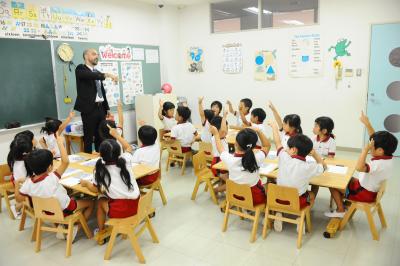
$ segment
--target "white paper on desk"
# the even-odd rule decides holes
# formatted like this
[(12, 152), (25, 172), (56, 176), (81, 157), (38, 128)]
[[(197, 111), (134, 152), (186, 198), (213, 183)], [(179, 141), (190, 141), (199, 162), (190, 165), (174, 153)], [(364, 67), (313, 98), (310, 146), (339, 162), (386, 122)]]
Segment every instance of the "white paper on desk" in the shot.
[(86, 158), (82, 156), (78, 155), (74, 155), (76, 154), (72, 155), (67, 156), (69, 157), (69, 161), (72, 163), (78, 162), (86, 160)]
[(73, 168), (67, 168), (63, 175), (62, 174), (62, 178), (66, 178), (65, 177), (73, 175), (78, 173), (83, 172), (82, 170)]
[(277, 158), (277, 151), (275, 150), (270, 151), (272, 150), (270, 150), (267, 156), (267, 159), (273, 160)]
[(94, 179), (94, 177), (92, 173), (89, 173), (83, 172), (81, 173), (80, 173), (74, 176), (76, 178), (80, 180), (82, 180), (93, 181)]
[(335, 174), (339, 174), (343, 175), (347, 173), (348, 167), (344, 166), (330, 165), (326, 166), (328, 167), (327, 172), (333, 173)]
[(94, 167), (99, 158), (96, 158), (80, 163), (80, 165), (88, 167)]
[(274, 171), (278, 166), (276, 163), (265, 163), (262, 165), (261, 166), (259, 170), (259, 173), (262, 175), (266, 175)]
[(80, 179), (75, 177), (70, 177), (66, 178), (62, 179), (61, 178), (60, 183), (65, 186), (70, 187), (74, 186), (80, 183)]

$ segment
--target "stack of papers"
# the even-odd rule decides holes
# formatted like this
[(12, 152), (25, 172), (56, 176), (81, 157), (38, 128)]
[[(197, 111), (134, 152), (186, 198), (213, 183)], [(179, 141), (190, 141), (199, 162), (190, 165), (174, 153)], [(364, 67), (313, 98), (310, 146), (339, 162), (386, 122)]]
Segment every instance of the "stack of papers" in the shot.
[(80, 165), (88, 167), (95, 167), (96, 163), (97, 162), (99, 158), (93, 158), (95, 159), (91, 159), (87, 161), (80, 163)]
[(82, 170), (73, 168), (67, 168), (65, 172), (64, 173), (61, 178), (65, 178), (65, 177), (73, 175), (78, 173), (83, 172)]
[(344, 166), (334, 165), (328, 165), (327, 173), (328, 172), (330, 172), (331, 173), (345, 175), (347, 173), (348, 167)]
[(273, 160), (277, 158), (277, 151), (273, 150), (274, 151), (269, 151), (268, 156), (267, 154), (267, 159)]
[(83, 161), (87, 160), (86, 159), (85, 157), (78, 155), (69, 155), (68, 158), (69, 156), (69, 161), (72, 163)]
[(276, 169), (277, 169), (278, 165), (275, 163), (265, 163), (262, 165), (261, 166), (259, 170), (259, 173), (262, 175), (266, 175), (272, 172)]
[(61, 178), (60, 183), (63, 185), (67, 187), (71, 187), (76, 185), (80, 183), (80, 179), (79, 179), (75, 177), (69, 177), (67, 178), (62, 179)]

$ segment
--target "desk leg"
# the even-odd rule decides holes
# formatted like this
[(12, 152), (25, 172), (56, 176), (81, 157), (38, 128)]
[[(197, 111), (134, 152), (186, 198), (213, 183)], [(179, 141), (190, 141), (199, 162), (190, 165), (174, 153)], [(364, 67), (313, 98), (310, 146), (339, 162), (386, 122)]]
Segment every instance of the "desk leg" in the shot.
[(69, 136), (65, 136), (66, 148), (67, 154), (70, 155), (71, 153), (71, 140)]
[(80, 145), (80, 152), (84, 152), (84, 145), (83, 136), (80, 140), (79, 147)]

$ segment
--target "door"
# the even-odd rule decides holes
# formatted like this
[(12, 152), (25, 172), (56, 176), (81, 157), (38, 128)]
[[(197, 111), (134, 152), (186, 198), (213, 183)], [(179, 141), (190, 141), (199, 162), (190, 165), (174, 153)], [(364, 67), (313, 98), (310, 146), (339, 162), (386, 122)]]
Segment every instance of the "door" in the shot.
[[(394, 134), (400, 141), (400, 23), (392, 23), (390, 24), (380, 24), (372, 25), (371, 32), (369, 78), (367, 113), (373, 126), (376, 131), (381, 130), (386, 130)], [(399, 156), (400, 152), (400, 146), (394, 155)]]

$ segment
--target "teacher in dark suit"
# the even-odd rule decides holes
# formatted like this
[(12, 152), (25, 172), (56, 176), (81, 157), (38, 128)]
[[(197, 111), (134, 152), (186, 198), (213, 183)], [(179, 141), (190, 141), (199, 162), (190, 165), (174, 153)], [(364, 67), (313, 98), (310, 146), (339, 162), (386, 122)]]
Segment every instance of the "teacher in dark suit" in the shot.
[(86, 49), (83, 54), (83, 57), (85, 64), (78, 65), (75, 70), (77, 92), (77, 96), (74, 109), (80, 112), (83, 124), (84, 142), (84, 149), (86, 153), (92, 153), (92, 145), (94, 140), (96, 152), (100, 144), (100, 140), (98, 132), (98, 128), (101, 121), (105, 119), (108, 112), (110, 111), (102, 81), (110, 77), (114, 82), (118, 82), (118, 77), (108, 73), (102, 73), (95, 69), (98, 62), (98, 52), (94, 49)]

